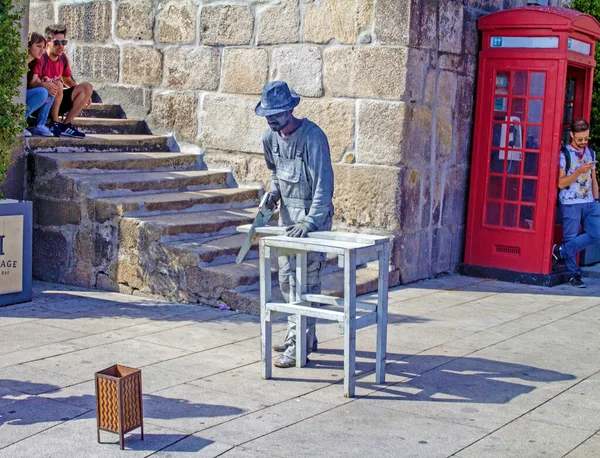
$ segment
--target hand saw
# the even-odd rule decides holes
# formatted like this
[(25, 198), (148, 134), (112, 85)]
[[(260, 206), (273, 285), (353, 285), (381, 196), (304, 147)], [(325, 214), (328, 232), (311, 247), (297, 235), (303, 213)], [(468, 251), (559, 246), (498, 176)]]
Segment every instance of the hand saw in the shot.
[(258, 235), (255, 228), (265, 226), (275, 212), (276, 207), (275, 205), (271, 211), (265, 205), (268, 197), (268, 193), (265, 193), (258, 208), (258, 212), (249, 230), (236, 259), (236, 263), (241, 263), (250, 249), (255, 240)]

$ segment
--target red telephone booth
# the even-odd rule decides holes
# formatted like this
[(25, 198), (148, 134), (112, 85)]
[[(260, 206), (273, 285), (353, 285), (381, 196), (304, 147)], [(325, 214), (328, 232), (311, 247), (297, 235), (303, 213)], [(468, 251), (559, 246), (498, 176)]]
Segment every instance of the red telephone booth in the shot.
[(485, 16), (479, 20), (479, 28), (482, 32), (482, 49), (479, 55), (479, 64), (465, 257), (461, 272), (468, 275), (482, 276), (504, 280), (551, 285), (560, 281), (557, 275), (552, 275), (551, 248), (554, 239), (559, 153), (562, 139), (568, 139), (568, 127), (574, 117), (590, 118), (595, 43), (600, 37), (600, 24), (591, 16), (569, 9), (553, 7), (526, 7), (507, 10)]

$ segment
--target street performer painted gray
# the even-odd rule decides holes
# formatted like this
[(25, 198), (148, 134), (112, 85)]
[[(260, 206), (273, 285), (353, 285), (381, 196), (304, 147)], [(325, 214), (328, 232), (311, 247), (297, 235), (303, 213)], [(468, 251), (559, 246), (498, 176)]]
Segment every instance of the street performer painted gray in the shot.
[[(299, 119), (293, 116), (293, 110), (300, 102), (300, 97), (288, 88), (287, 82), (279, 81), (266, 83), (260, 101), (254, 110), (257, 115), (266, 117), (269, 127), (265, 132), (262, 139), (266, 164), (271, 172), (271, 187), (265, 205), (272, 210), (280, 201), (279, 216), (279, 226), (286, 226), (286, 234), (290, 237), (305, 237), (309, 231), (327, 231), (331, 229), (334, 211), (332, 201), (334, 186), (333, 174), (327, 137), (319, 126), (307, 119)], [(285, 368), (295, 366), (296, 345), (296, 324), (294, 314), (288, 317), (288, 329), (284, 344), (273, 346), (274, 350), (283, 353), (274, 364), (278, 367)], [(325, 255), (321, 253), (309, 253), (307, 257), (307, 292), (313, 294), (321, 294), (321, 275), (325, 262)], [(289, 303), (290, 287), (295, 287), (295, 256), (279, 257), (279, 281), (283, 296)], [(316, 327), (315, 318), (307, 318), (307, 352), (316, 351), (317, 347)], [(314, 307), (320, 304), (310, 303)]]

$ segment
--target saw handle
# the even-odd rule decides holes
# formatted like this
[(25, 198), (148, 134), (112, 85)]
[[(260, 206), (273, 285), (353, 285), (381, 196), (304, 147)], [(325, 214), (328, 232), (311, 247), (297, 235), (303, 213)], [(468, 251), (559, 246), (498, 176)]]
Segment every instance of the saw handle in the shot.
[(262, 198), (258, 208), (260, 211), (263, 208), (267, 201), (269, 193), (267, 192), (265, 192)]

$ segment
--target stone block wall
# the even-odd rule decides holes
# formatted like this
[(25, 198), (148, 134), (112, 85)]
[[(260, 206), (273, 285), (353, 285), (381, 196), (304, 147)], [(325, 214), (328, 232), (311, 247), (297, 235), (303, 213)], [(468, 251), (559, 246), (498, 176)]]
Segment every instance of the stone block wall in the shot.
[(491, 12), (524, 4), (525, 0), (176, 0), (169, 1), (139, 0), (35, 0), (31, 2), (30, 30), (42, 31), (46, 24), (60, 21), (69, 25), (69, 52), (76, 79), (92, 81), (105, 101), (121, 104), (130, 116), (144, 117), (156, 132), (174, 132), (179, 140), (196, 143), (205, 150), (205, 161), (211, 167), (230, 167), (239, 183), (269, 183), (259, 141), (267, 123), (252, 112), (266, 81), (284, 78), (304, 99), (295, 112), (318, 123), (329, 137), (335, 176), (336, 225), (341, 228), (392, 234), (394, 239), (392, 262), (404, 283), (452, 271), (462, 261), (478, 48), (477, 18)]

